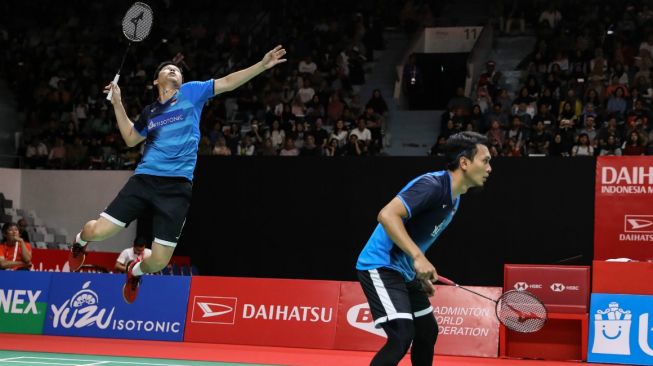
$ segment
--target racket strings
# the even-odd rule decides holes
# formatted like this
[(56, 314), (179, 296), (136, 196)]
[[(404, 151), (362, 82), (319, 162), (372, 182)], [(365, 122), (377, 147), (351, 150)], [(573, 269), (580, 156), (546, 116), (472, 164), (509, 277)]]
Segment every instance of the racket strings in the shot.
[(153, 22), (153, 13), (151, 8), (146, 4), (137, 2), (129, 8), (122, 21), (122, 27), (124, 35), (132, 42), (139, 42), (145, 39), (149, 34), (151, 30)]
[(497, 315), (500, 321), (508, 328), (519, 332), (526, 333), (536, 332), (544, 326), (547, 318), (547, 310), (543, 303), (533, 295), (528, 292), (522, 291), (509, 291), (502, 295), (497, 304)]

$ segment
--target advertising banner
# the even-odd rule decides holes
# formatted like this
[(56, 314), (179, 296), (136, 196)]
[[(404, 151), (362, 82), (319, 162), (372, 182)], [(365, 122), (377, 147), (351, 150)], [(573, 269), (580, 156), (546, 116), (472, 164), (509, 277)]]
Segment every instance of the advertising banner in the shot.
[(549, 265), (533, 265), (505, 264), (504, 269), (504, 291), (513, 290), (526, 290), (532, 293), (542, 301), (550, 312), (571, 313), (587, 313), (589, 304), (590, 286), (590, 266)]
[(193, 276), (192, 281), (186, 322), (185, 341), (198, 342), (295, 347), (332, 349), (334, 344), (340, 282), (251, 278), (232, 278)]
[(7, 333), (42, 334), (45, 317), (47, 309), (51, 273), (33, 273), (26, 271), (0, 271), (0, 332)]
[(595, 242), (594, 259), (599, 260), (614, 258), (629, 258), (639, 260), (653, 259), (653, 156), (620, 156), (618, 157), (601, 157), (597, 158), (595, 197), (595, 227), (594, 238)]
[(640, 295), (592, 294), (591, 299), (590, 326), (588, 348), (588, 362), (642, 365), (653, 365), (653, 318), (653, 296)]
[(618, 262), (600, 261), (594, 260), (592, 266), (592, 293), (637, 294), (648, 295), (653, 294), (653, 281), (647, 280), (643, 280), (651, 277), (652, 264), (647, 262)]
[(48, 311), (43, 334), (56, 335), (113, 338), (179, 341), (183, 340), (188, 295), (190, 286), (190, 277), (180, 276), (143, 276), (138, 296), (134, 304), (127, 304), (122, 297), (122, 289), (125, 279), (123, 275), (108, 274), (52, 273)]
[[(32, 255), (33, 271), (40, 271), (63, 272), (69, 272), (68, 257), (69, 253), (67, 250), (45, 249), (39, 249), (33, 248)], [(107, 252), (93, 252), (88, 252), (85, 262), (85, 266), (89, 269), (82, 269), (83, 272), (112, 272), (119, 253)], [(186, 256), (173, 256), (170, 262), (180, 266), (186, 266), (190, 265), (190, 258)]]
[[(488, 357), (498, 357), (499, 323), (495, 315), (495, 303), (451, 286), (436, 286), (436, 294), (430, 298), (439, 328), (438, 337), (435, 349), (436, 354)], [(379, 349), (385, 342), (386, 336), (384, 330), (374, 328), (372, 317), (366, 300), (359, 284), (355, 282), (343, 282), (341, 286), (341, 292), (336, 340), (336, 349), (344, 349), (374, 351)], [(494, 287), (469, 287), (473, 290), (492, 298), (498, 298), (501, 294), (501, 289)]]

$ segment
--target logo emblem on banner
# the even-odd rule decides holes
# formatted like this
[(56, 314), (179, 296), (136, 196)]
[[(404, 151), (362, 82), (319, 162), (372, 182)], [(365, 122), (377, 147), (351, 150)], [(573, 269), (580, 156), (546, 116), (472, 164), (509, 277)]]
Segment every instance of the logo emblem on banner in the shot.
[(597, 310), (594, 321), (594, 342), (592, 350), (593, 353), (621, 355), (630, 355), (630, 331), (632, 316), (631, 311), (620, 309), (618, 302), (610, 302), (608, 309), (602, 310)]
[(653, 215), (624, 215), (624, 231), (630, 233), (653, 233)]
[(38, 273), (30, 271), (0, 271), (0, 316), (0, 333), (8, 333), (41, 334), (46, 316), (49, 296), (50, 277), (50, 273)]
[(363, 303), (351, 307), (347, 312), (347, 320), (349, 324), (353, 327), (376, 335), (382, 337), (386, 338), (387, 336), (383, 329), (375, 328), (373, 321), (372, 314), (369, 307), (368, 303)]
[[(144, 284), (141, 289), (136, 303), (130, 305), (125, 303), (120, 290), (124, 284), (124, 278), (109, 274), (82, 274), (54, 273), (52, 277), (48, 309), (43, 333), (51, 335), (166, 340), (182, 340), (189, 294), (190, 279), (182, 276), (146, 276), (142, 279)], [(167, 291), (160, 291), (163, 287)]]
[(38, 315), (37, 305), (37, 301), (41, 292), (40, 290), (35, 291), (29, 290), (14, 290), (10, 289), (8, 290), (0, 289), (0, 307), (5, 313), (12, 314), (30, 314)]
[(233, 325), (235, 322), (236, 310), (238, 299), (234, 297), (222, 297), (200, 296), (195, 296), (193, 302), (193, 311), (191, 321), (193, 323), (226, 324)]
[(67, 329), (72, 328), (83, 328), (94, 324), (101, 329), (106, 329), (109, 325), (112, 319), (116, 307), (111, 308), (109, 314), (105, 316), (107, 309), (98, 307), (99, 301), (99, 297), (95, 291), (88, 289), (92, 281), (86, 281), (83, 285), (81, 290), (76, 293), (59, 307), (53, 304), (51, 305), (51, 309), (54, 315), (52, 327), (56, 329), (60, 326)]

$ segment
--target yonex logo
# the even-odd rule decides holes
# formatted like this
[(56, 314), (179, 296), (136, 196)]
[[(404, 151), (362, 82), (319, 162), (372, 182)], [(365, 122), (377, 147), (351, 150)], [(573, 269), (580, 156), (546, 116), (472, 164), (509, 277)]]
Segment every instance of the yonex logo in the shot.
[(234, 324), (238, 299), (234, 297), (222, 297), (200, 296), (195, 296), (193, 302), (193, 311), (191, 319), (191, 323), (227, 324)]
[(653, 215), (624, 215), (624, 231), (626, 232), (649, 233), (653, 233)]
[(41, 293), (40, 289), (36, 291), (28, 290), (17, 290), (7, 289), (9, 290), (0, 289), (0, 308), (3, 313), (20, 314), (28, 314), (26, 313), (38, 314), (37, 303), (38, 298)]
[(565, 285), (560, 283), (553, 283), (550, 287), (552, 291), (557, 292), (563, 292), (565, 289)]
[(529, 285), (527, 283), (523, 282), (517, 282), (516, 284), (515, 282), (514, 288), (519, 291), (527, 290), (529, 287)]

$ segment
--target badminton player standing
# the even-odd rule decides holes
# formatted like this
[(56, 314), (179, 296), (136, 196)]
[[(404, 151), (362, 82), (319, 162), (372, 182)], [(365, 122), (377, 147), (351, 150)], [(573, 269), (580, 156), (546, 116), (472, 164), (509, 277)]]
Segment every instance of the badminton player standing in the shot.
[(451, 221), (459, 205), (460, 196), (472, 187), (483, 186), (491, 171), (489, 150), (485, 136), (472, 132), (461, 132), (449, 137), (445, 146), (446, 170), (424, 174), (409, 182), (378, 214), (379, 223), (359, 256), (357, 263), (358, 277), (371, 309), (375, 326), (383, 328), (387, 336), (387, 342), (372, 359), (371, 366), (397, 365), (407, 352), (412, 342), (411, 361), (414, 366), (432, 365), (435, 344), (438, 333), (438, 326), (428, 299), (434, 292), (433, 284), (438, 278), (435, 268), (424, 254)]
[(209, 98), (224, 92), (232, 91), (264, 71), (287, 60), (282, 58), (287, 53), (281, 45), (266, 53), (261, 61), (250, 67), (230, 74), (220, 79), (183, 83), (182, 71), (172, 62), (163, 62), (155, 71), (153, 84), (158, 88), (158, 100), (144, 108), (137, 122), (130, 121), (122, 104), (120, 88), (114, 82), (105, 87), (105, 91), (113, 90), (112, 103), (121, 135), (128, 146), (132, 147), (146, 140), (143, 157), (134, 174), (98, 219), (87, 222), (72, 244), (69, 257), (70, 271), (77, 271), (84, 263), (88, 242), (105, 240), (118, 233), (147, 209), (152, 209), (154, 238), (151, 256), (141, 261), (136, 260), (127, 264), (127, 279), (122, 291), (126, 303), (132, 303), (136, 298), (142, 274), (159, 271), (167, 265), (172, 255), (183, 226), (191, 198), (193, 172), (195, 168), (200, 137), (199, 124), (202, 108)]

